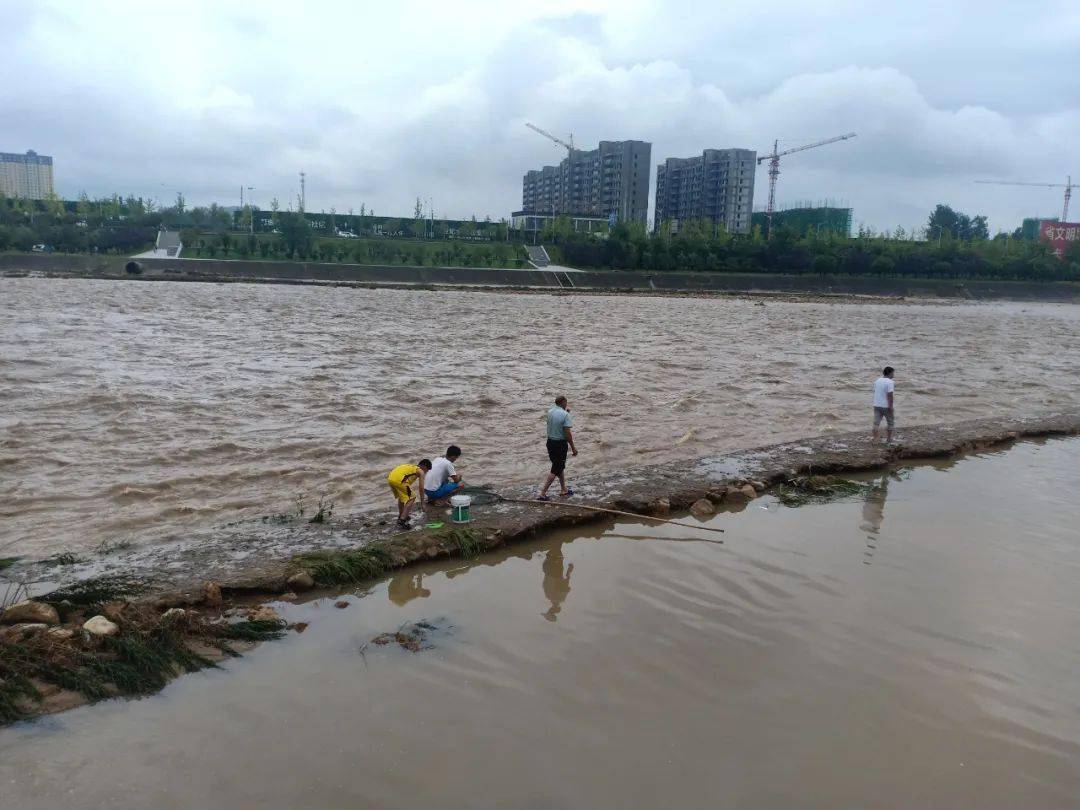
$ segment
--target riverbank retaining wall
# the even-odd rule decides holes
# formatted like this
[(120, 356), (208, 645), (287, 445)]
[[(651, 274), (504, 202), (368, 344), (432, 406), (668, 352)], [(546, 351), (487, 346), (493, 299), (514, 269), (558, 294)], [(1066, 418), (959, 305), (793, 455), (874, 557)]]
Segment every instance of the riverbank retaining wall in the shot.
[(598, 290), (620, 292), (671, 292), (738, 293), (748, 292), (853, 295), (989, 300), (1000, 299), (1067, 302), (1080, 302), (1080, 284), (1061, 282), (834, 277), (772, 273), (713, 273), (592, 270), (563, 273), (547, 269), (509, 269), (394, 266), (298, 262), (180, 259), (137, 259), (138, 275), (126, 272), (133, 259), (85, 255), (17, 254), (0, 254), (0, 272), (8, 274), (24, 272), (91, 277), (223, 282), (306, 283), (315, 282), (377, 286), (497, 287), (564, 290)]

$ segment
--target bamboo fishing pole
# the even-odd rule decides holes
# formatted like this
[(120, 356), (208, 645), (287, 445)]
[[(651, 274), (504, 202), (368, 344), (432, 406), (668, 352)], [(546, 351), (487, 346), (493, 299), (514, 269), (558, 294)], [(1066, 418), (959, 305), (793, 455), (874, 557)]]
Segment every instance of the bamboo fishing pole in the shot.
[(725, 529), (700, 525), (693, 525), (674, 520), (666, 519), (644, 514), (635, 513), (565, 501), (542, 501), (534, 499), (516, 499), (499, 496), (504, 500), (512, 502), (544, 505), (565, 506), (593, 511), (609, 513), (633, 518), (637, 518), (675, 525), (685, 528), (697, 530), (705, 530), (724, 534)]

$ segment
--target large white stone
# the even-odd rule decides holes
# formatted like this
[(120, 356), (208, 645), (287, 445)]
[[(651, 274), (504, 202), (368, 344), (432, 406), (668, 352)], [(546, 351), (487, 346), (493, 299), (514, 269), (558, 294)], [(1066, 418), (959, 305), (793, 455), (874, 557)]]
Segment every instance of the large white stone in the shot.
[(95, 636), (112, 636), (119, 633), (119, 626), (102, 615), (97, 615), (86, 621), (83, 625), (83, 629)]

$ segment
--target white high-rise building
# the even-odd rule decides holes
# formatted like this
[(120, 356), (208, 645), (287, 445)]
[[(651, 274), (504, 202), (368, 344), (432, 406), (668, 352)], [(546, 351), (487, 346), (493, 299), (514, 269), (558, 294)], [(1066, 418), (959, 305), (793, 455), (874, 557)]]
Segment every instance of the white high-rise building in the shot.
[(40, 155), (31, 150), (24, 154), (6, 153), (0, 152), (0, 191), (4, 196), (38, 200), (46, 198), (53, 194), (53, 157)]

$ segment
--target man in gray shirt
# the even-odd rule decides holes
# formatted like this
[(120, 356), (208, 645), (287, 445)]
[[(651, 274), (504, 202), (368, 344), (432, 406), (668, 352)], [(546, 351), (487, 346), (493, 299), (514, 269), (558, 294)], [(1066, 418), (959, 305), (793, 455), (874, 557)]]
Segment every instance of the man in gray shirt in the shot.
[(561, 486), (560, 496), (565, 497), (573, 495), (573, 490), (567, 488), (565, 478), (565, 467), (568, 451), (574, 456), (578, 455), (574, 442), (572, 430), (572, 421), (568, 408), (568, 402), (565, 396), (560, 395), (555, 400), (554, 407), (550, 408), (546, 416), (547, 430), (547, 451), (552, 466), (538, 497), (542, 500), (549, 500), (548, 490), (557, 477)]

